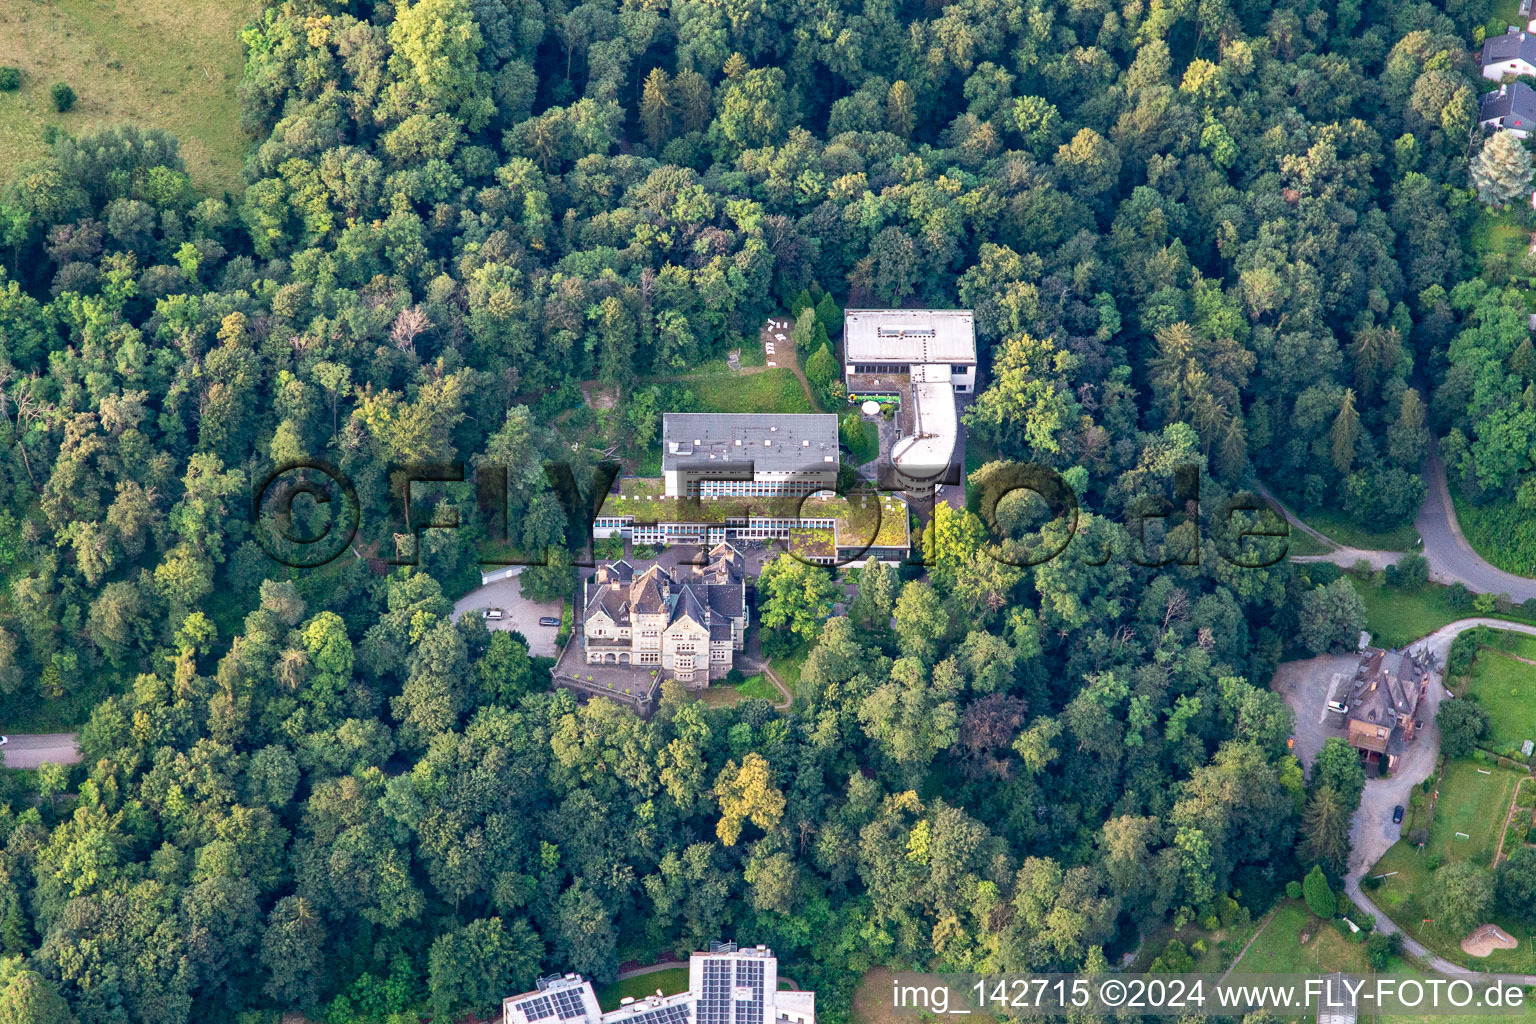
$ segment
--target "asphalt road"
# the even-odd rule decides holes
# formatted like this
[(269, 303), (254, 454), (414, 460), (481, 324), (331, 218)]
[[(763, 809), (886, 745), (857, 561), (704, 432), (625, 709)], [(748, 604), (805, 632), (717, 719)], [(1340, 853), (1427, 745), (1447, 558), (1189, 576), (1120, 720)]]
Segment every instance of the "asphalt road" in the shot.
[(563, 604), (559, 601), (542, 603), (531, 601), (521, 595), (521, 580), (515, 575), (475, 588), (455, 603), (453, 613), (455, 620), (467, 611), (480, 613), (489, 608), (500, 608), (503, 612), (503, 618), (485, 622), (490, 630), (515, 630), (521, 633), (528, 642), (529, 653), (535, 656), (554, 657), (558, 654), (555, 642), (559, 627), (541, 626), (538, 621), (541, 617), (560, 618)]
[(1437, 452), (1431, 451), (1423, 473), (1427, 489), (1425, 500), (1415, 524), (1423, 540), (1423, 552), (1430, 565), (1432, 578), (1442, 583), (1461, 582), (1474, 592), (1507, 593), (1516, 603), (1536, 597), (1536, 580), (1521, 577), (1499, 569), (1480, 558), (1467, 543), (1456, 521), (1443, 467)]
[[(1414, 524), (1422, 540), (1420, 551), (1428, 562), (1432, 580), (1444, 584), (1459, 582), (1475, 593), (1507, 594), (1516, 604), (1536, 596), (1536, 579), (1521, 577), (1499, 569), (1478, 556), (1465, 539), (1455, 518), (1443, 466), (1437, 452), (1432, 450), (1423, 471), (1427, 494)], [(1296, 562), (1330, 562), (1348, 568), (1363, 560), (1376, 569), (1384, 568), (1402, 556), (1400, 552), (1357, 549), (1341, 545), (1304, 523), (1266, 488), (1259, 484), (1258, 490), (1274, 505), (1282, 510), (1293, 527), (1334, 549), (1325, 554), (1293, 557)]]
[(10, 734), (8, 743), (0, 749), (5, 768), (34, 769), (45, 763), (77, 763), (82, 759), (75, 747), (75, 735), (71, 733), (53, 733), (49, 734)]

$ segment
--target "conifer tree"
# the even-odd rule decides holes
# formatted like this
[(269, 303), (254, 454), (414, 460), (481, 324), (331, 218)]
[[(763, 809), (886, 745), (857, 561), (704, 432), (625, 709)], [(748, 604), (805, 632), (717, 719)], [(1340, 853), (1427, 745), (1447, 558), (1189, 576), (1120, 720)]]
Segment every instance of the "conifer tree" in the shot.
[(1490, 206), (1503, 208), (1529, 190), (1532, 177), (1532, 163), (1530, 153), (1512, 132), (1500, 131), (1491, 137), (1471, 163), (1471, 176), (1480, 201)]

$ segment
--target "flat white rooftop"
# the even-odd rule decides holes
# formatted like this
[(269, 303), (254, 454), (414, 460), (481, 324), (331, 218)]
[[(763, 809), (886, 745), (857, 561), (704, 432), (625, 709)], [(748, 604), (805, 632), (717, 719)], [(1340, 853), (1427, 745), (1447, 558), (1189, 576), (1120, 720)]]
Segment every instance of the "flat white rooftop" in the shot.
[(929, 310), (880, 309), (850, 309), (845, 312), (845, 363), (888, 362), (950, 364), (974, 364), (976, 360), (973, 311), (968, 309)]
[(953, 386), (946, 380), (941, 383), (920, 382), (914, 373), (911, 386), (915, 414), (913, 434), (900, 439), (893, 447), (891, 454), (893, 463), (908, 486), (931, 484), (944, 474), (952, 459), (958, 436), (958, 421)]

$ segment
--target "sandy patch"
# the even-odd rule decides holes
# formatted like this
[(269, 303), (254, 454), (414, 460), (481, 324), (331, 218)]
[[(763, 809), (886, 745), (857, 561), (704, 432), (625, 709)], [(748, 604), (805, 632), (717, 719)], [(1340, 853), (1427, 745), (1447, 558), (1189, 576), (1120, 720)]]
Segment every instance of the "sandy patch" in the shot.
[(1491, 924), (1486, 924), (1477, 928), (1461, 942), (1461, 947), (1467, 954), (1477, 957), (1486, 957), (1496, 950), (1517, 948), (1518, 942), (1501, 929)]

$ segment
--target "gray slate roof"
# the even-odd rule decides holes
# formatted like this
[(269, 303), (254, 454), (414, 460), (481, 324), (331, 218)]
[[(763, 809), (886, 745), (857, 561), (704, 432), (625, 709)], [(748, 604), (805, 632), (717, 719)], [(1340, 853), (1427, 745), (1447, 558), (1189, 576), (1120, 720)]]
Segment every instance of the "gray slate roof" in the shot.
[(775, 471), (835, 469), (839, 453), (837, 417), (833, 414), (743, 414), (666, 413), (663, 417), (663, 469), (709, 469), (727, 463), (752, 463), (757, 471)]
[(1504, 117), (1503, 127), (1530, 130), (1536, 127), (1536, 91), (1522, 82), (1516, 82), (1484, 95), (1481, 102), (1480, 121), (1484, 122)]
[(1504, 34), (1489, 37), (1484, 44), (1482, 55), (1484, 67), (1522, 59), (1531, 64), (1536, 65), (1536, 35), (1523, 31), (1510, 31)]
[(585, 615), (589, 618), (600, 609), (619, 626), (629, 626), (635, 614), (666, 614), (668, 626), (686, 615), (718, 637), (720, 623), (724, 623), (726, 637), (730, 636), (731, 620), (746, 617), (745, 583), (741, 556), (731, 545), (719, 544), (712, 551), (715, 560), (707, 567), (696, 567), (691, 577), (673, 573), (655, 563), (637, 576), (629, 562), (622, 561), (599, 567), (594, 575), (585, 581)]

